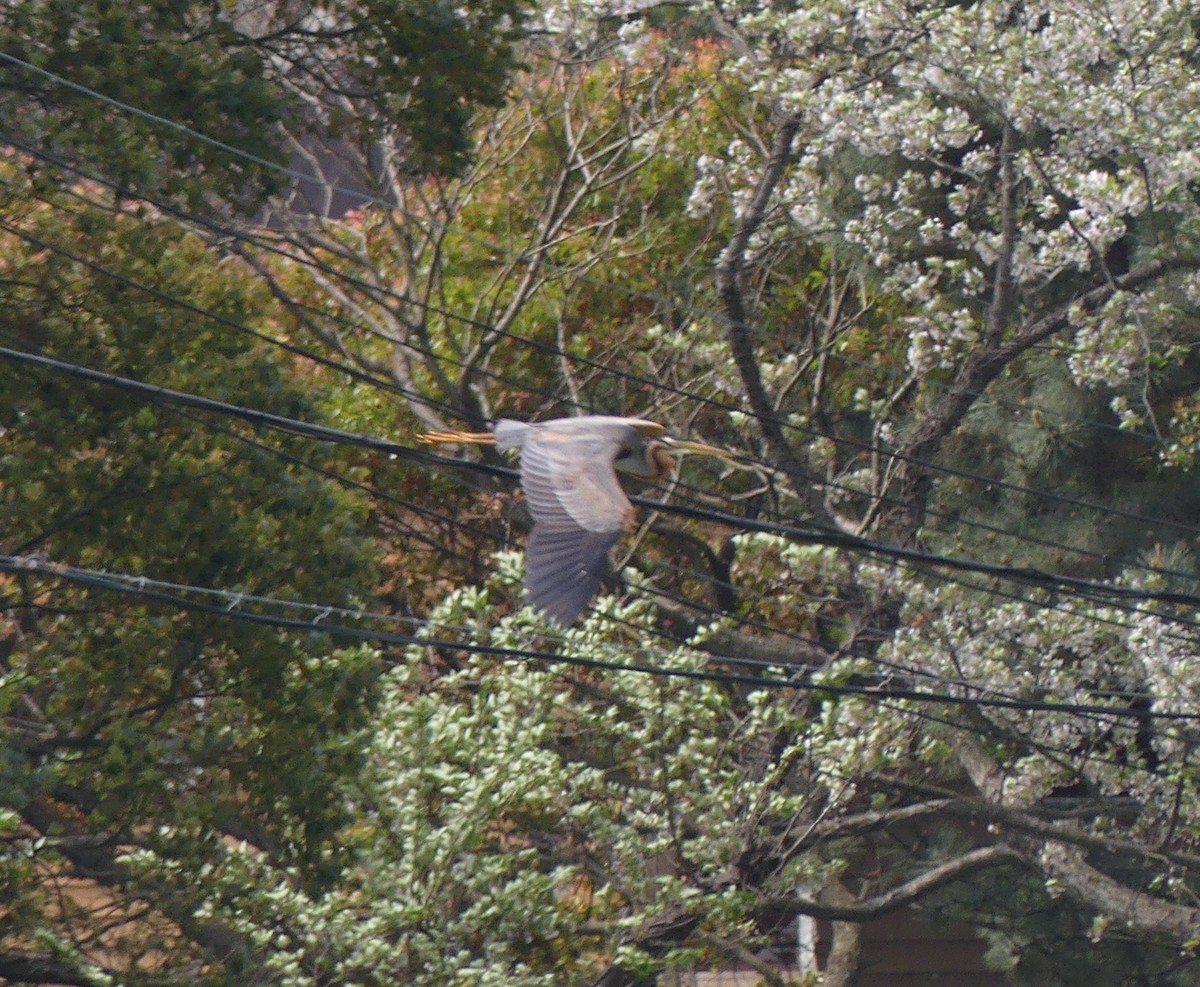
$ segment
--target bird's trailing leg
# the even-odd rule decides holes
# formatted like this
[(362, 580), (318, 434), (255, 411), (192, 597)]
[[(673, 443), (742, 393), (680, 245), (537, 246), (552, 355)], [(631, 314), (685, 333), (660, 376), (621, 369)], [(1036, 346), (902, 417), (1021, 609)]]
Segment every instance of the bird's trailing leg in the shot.
[(440, 432), (436, 431), (422, 434), (417, 437), (418, 441), (425, 444), (446, 444), (450, 443), (492, 445), (496, 444), (496, 438), (492, 432), (470, 432), (450, 431)]

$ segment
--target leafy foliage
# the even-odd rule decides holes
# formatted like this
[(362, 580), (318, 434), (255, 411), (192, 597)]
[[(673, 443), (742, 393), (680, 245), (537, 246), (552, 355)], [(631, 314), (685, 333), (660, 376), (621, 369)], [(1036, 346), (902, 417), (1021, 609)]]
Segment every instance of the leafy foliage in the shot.
[[(307, 883), (329, 879), (335, 859), (329, 839), (348, 819), (346, 808), (329, 798), (330, 783), (362, 762), (356, 739), (376, 669), (370, 655), (331, 652), (327, 642), (255, 628), (212, 613), (177, 613), (152, 605), (130, 606), (100, 589), (70, 589), (32, 575), (5, 577), (3, 699), (14, 726), (4, 742), (5, 807), (46, 825), (54, 837), (29, 859), (6, 858), (6, 875), (30, 895), (30, 906), (5, 918), (7, 942), (38, 932), (67, 943), (71, 924), (55, 929), (55, 905), (34, 891), (73, 858), (56, 843), (104, 832), (97, 845), (151, 845), (195, 867), (220, 844), (220, 833), (253, 837)], [(362, 504), (332, 484), (197, 418), (150, 405), (109, 389), (4, 363), (0, 421), (5, 437), (0, 476), (5, 553), (65, 558), (96, 568), (263, 594), (348, 601), (367, 588), (372, 554)], [(242, 401), (290, 415), (314, 415), (316, 405), (289, 381), (288, 369), (261, 344), (131, 287), (140, 282), (231, 318), (268, 319), (270, 306), (259, 287), (212, 263), (202, 244), (170, 223), (88, 207), (61, 196), (38, 206), (14, 192), (23, 229), (100, 261), (120, 281), (10, 235), (4, 241), (4, 343), (140, 379)], [(169, 906), (166, 913), (182, 923), (189, 909)], [(84, 955), (103, 947), (97, 938), (82, 945)]]
[[(272, 162), (282, 161), (281, 149), (271, 133), (289, 110), (285, 98), (269, 80), (264, 53), (240, 43), (235, 25), (218, 13), (221, 7), (174, 0), (148, 0), (136, 3), (75, 3), (56, 0), (24, 0), (8, 5), (0, 37), (5, 52), (59, 77)], [(276, 174), (244, 160), (230, 163), (227, 153), (163, 124), (143, 119), (10, 62), (4, 65), (3, 98), (11, 133), (63, 155), (80, 155), (128, 189), (181, 197), (193, 207), (201, 204), (206, 189), (253, 200), (280, 188)]]
[[(665, 949), (650, 933), (655, 925), (703, 928), (710, 937), (745, 936), (765, 895), (818, 875), (816, 866), (797, 858), (767, 881), (750, 881), (746, 838), (770, 830), (781, 845), (801, 835), (823, 781), (821, 761), (813, 756), (832, 727), (805, 716), (807, 703), (787, 704), (759, 691), (744, 702), (719, 684), (654, 678), (629, 671), (603, 674), (470, 657), (451, 670), (431, 665), (426, 648), (412, 648), (385, 677), (366, 769), (348, 781), (345, 796), (360, 812), (350, 838), (362, 861), (333, 892), (316, 896), (290, 885), (262, 854), (232, 849), (217, 870), (176, 878), (270, 954), (268, 965), (286, 984), (313, 984), (327, 977), (373, 983), (546, 985), (588, 981), (611, 959), (644, 975), (693, 961), (711, 950), (681, 944)], [(565, 643), (569, 656), (610, 660), (622, 649), (609, 620), (596, 619)], [(430, 616), (442, 627), (495, 617), (485, 595), (465, 589), (450, 595)], [(498, 620), (479, 640), (514, 648), (535, 641), (540, 625), (526, 612)], [(657, 656), (661, 666), (694, 671), (705, 666), (704, 655), (680, 647)], [(647, 609), (611, 610), (645, 633)], [(491, 590), (520, 577), (520, 570), (505, 558)], [(727, 732), (733, 709), (744, 709), (735, 733)]]
[[(688, 468), (670, 495), (782, 523), (775, 535), (651, 516), (592, 617), (561, 637), (520, 606), (517, 557), (494, 549), (522, 529), (523, 513), (499, 481), (471, 486), (371, 457), (332, 456), (355, 494), (200, 423), (54, 377), (5, 369), (3, 498), (12, 550), (300, 600), (351, 601), (378, 576), (382, 601), (430, 618), (428, 647), (342, 652), (205, 615), (118, 608), (97, 594), (22, 575), (5, 583), (11, 632), (1, 708), (19, 730), (0, 770), (18, 796), (0, 828), (31, 848), (38, 834), (105, 834), (125, 885), (153, 901), (169, 972), (204, 954), (213, 981), (639, 985), (683, 965), (762, 964), (758, 951), (798, 914), (860, 922), (913, 902), (986, 925), (994, 963), (1023, 982), (1194, 982), (1197, 837), (1195, 628), (1182, 593), (1195, 593), (1196, 276), (1195, 25), (1189, 8), (1077, 4), (671, 4), (658, 9), (577, 1), (537, 9), (541, 33), (516, 48), (517, 6), (323, 5), (330, 34), (253, 33), (287, 95), (360, 136), (345, 158), (393, 209), (272, 216), (272, 240), (208, 246), (158, 218), (27, 187), (11, 168), (13, 221), (198, 304), (347, 360), (386, 388), (280, 363), (277, 355), (41, 247), (6, 241), (3, 289), (12, 337), (79, 362), (260, 407), (378, 433), (588, 410), (646, 414), (759, 459), (762, 474), (729, 478)], [(51, 874), (87, 869), (71, 840), (50, 841), (1, 872), (29, 903), (3, 916), (17, 945), (44, 931), (83, 976), (97, 943), (67, 941), (45, 891)], [(473, 645), (737, 677), (716, 681), (482, 657)], [(424, 176), (369, 154), (372, 141), (403, 145), (411, 163), (446, 152), (460, 173)], [(462, 155), (463, 98), (493, 107), (518, 56), (526, 64), (507, 103), (477, 117), (473, 160)], [(938, 551), (1014, 567), (1016, 579), (961, 578), (937, 563)], [(347, 45), (345, 87), (303, 70), (334, 34)], [(1033, 590), (1023, 566), (1121, 584), (1134, 603), (1079, 581)], [(442, 63), (448, 51), (410, 39), (502, 40), (477, 62)], [(811, 543), (856, 534), (878, 541), (872, 552)], [(431, 88), (387, 85), (416, 66)], [(436, 115), (422, 148), (415, 119)], [(223, 79), (217, 33), (209, 69)]]
[(0, 93), (11, 136), (65, 158), (82, 158), (130, 192), (164, 196), (197, 210), (211, 206), (212, 192), (247, 214), (291, 183), (278, 169), (289, 162), (296, 144), (347, 139), (399, 142), (402, 166), (409, 170), (451, 172), (462, 168), (470, 158), (469, 123), (474, 107), (500, 105), (517, 62), (514, 45), (523, 33), (524, 0), (491, 0), (456, 9), (428, 0), (255, 4), (252, 8), (187, 0), (143, 0), (133, 3), (21, 0), (6, 6), (0, 46), (13, 59), (2, 66)]

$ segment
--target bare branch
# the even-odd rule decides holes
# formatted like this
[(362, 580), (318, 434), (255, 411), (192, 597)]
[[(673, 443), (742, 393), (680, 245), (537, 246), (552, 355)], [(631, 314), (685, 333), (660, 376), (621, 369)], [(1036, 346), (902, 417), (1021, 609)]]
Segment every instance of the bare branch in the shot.
[(1168, 902), (1159, 897), (1136, 890), (1113, 879), (1088, 863), (1081, 849), (1062, 842), (1046, 841), (1040, 857), (1041, 868), (1052, 878), (1077, 902), (1101, 915), (1112, 917), (1124, 924), (1126, 928), (1156, 940), (1161, 939), (1175, 946), (1196, 940), (1200, 926), (1200, 908)]
[[(1157, 849), (1134, 840), (1096, 834), (1070, 825), (1062, 812), (1056, 811), (1053, 805), (1036, 805), (1020, 809), (977, 799), (966, 798), (939, 786), (887, 779), (876, 779), (877, 783), (885, 787), (920, 794), (925, 797), (939, 797), (949, 799), (943, 811), (1016, 833), (1073, 845), (1085, 850), (1141, 861), (1159, 868), (1168, 863), (1191, 868), (1200, 868), (1200, 856), (1175, 850)], [(1078, 806), (1069, 814), (1077, 818), (1082, 816), (1120, 818), (1122, 806), (1110, 799), (1096, 804), (1089, 813), (1084, 806)]]
[(219, 961), (234, 959), (245, 969), (248, 983), (267, 983), (270, 978), (248, 942), (240, 935), (219, 922), (197, 918), (194, 913), (196, 903), (183, 900), (172, 888), (137, 881), (127, 867), (119, 862), (114, 844), (92, 835), (65, 813), (57, 811), (44, 801), (35, 799), (20, 811), (25, 822), (40, 833), (71, 837), (58, 842), (59, 849), (80, 875), (110, 887), (121, 888), (156, 905), (187, 937)]
[(766, 389), (758, 363), (741, 282), (748, 248), (752, 238), (764, 221), (772, 196), (783, 178), (793, 154), (793, 147), (801, 122), (799, 116), (793, 115), (785, 120), (777, 133), (769, 158), (749, 204), (740, 217), (735, 231), (721, 256), (716, 269), (716, 288), (725, 314), (730, 349), (746, 390), (749, 402), (771, 451), (814, 517), (828, 520), (822, 500), (816, 493), (816, 480), (798, 456), (784, 434), (782, 422)]
[(787, 987), (787, 982), (775, 967), (758, 958), (753, 952), (736, 943), (714, 934), (701, 933), (697, 938), (735, 962), (754, 970), (761, 977), (761, 981), (769, 987)]
[(1017, 241), (1017, 228), (1015, 198), (1016, 184), (1013, 165), (1014, 149), (1014, 133), (1012, 125), (1006, 121), (1003, 126), (1003, 132), (999, 151), (1001, 239), (998, 258), (996, 262), (991, 304), (987, 320), (986, 339), (990, 345), (997, 345), (1001, 340), (1012, 308), (1013, 298), (1012, 263)]
[(863, 922), (873, 920), (910, 904), (947, 884), (983, 869), (1025, 863), (1024, 858), (1008, 845), (998, 844), (972, 850), (955, 859), (940, 865), (882, 894), (851, 904), (834, 904), (794, 895), (774, 896), (766, 899), (761, 906), (765, 911), (782, 910), (834, 921)]

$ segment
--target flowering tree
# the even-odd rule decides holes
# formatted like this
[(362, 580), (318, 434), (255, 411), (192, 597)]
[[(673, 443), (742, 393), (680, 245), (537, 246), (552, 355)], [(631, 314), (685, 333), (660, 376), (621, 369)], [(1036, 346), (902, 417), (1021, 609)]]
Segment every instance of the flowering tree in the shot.
[[(365, 429), (593, 410), (649, 414), (760, 459), (763, 482), (720, 480), (725, 524), (647, 520), (636, 556), (584, 624), (562, 636), (520, 608), (518, 564), (489, 541), (521, 526), (502, 500), (481, 502), (469, 525), (444, 513), (448, 484), (386, 463), (355, 472), (385, 486), (407, 528), (385, 529), (385, 580), (417, 608), (434, 599), (429, 644), (388, 652), (378, 714), (358, 737), (367, 757), (335, 787), (352, 820), (337, 834), (344, 868), (320, 887), (254, 842), (208, 846), (200, 869), (176, 849), (194, 831), (173, 824), (120, 860), (140, 886), (164, 887), (239, 947), (238, 960), (256, 981), (642, 985), (681, 964), (742, 962), (778, 986), (787, 976), (757, 951), (798, 913), (828, 918), (838, 931), (912, 903), (984, 920), (1000, 962), (1028, 982), (1187, 978), (1196, 941), (1200, 812), (1193, 761), (1198, 673), (1194, 656), (1196, 363), (1192, 354), (1197, 266), (1197, 38), (1189, 7), (1096, 2), (968, 4), (549, 4), (509, 107), (479, 119), (478, 157), (456, 180), (386, 172), (375, 209), (343, 217), (277, 214), (270, 251), (245, 241), (235, 249), (271, 289), (287, 332), (386, 382), (391, 391), (329, 387), (340, 421)], [(855, 950), (845, 948), (830, 982), (854, 982)], [(436, 566), (416, 553), (418, 535), (442, 550)], [(621, 594), (635, 582), (671, 595)], [(717, 477), (684, 474), (711, 494)]]
[[(726, 182), (758, 191), (760, 210), (746, 210), (742, 218), (765, 252), (775, 237), (797, 235), (848, 246), (888, 294), (905, 302), (906, 368), (894, 387), (874, 397), (875, 430), (898, 454), (871, 482), (874, 496), (896, 496), (898, 534), (910, 540), (924, 524), (930, 491), (928, 461), (966, 419), (988, 385), (1005, 373), (1028, 373), (1022, 362), (1047, 341), (1062, 339), (1071, 382), (1108, 392), (1113, 413), (1127, 429), (1153, 428), (1166, 462), (1191, 463), (1186, 437), (1194, 411), (1186, 400), (1165, 407), (1164, 388), (1182, 388), (1195, 267), (1194, 120), (1186, 108), (1195, 97), (1192, 21), (1184, 7), (1165, 6), (1150, 13), (1134, 6), (976, 4), (909, 11), (888, 3), (787, 12), (739, 6), (730, 16), (747, 52), (737, 63), (748, 85), (768, 91), (777, 120), (772, 147), (777, 168), (758, 171), (739, 139), (716, 168)], [(742, 263), (739, 241), (726, 257), (727, 267)]]
[[(625, 412), (632, 393), (655, 403), (658, 415), (763, 457), (771, 483), (758, 507), (888, 543), (1103, 577), (1125, 568), (1128, 590), (1189, 589), (1194, 571), (1187, 548), (1196, 407), (1190, 346), (1196, 270), (1196, 38), (1187, 8), (1103, 4), (787, 5), (565, 4), (544, 11), (552, 39), (510, 116), (495, 119), (469, 180), (410, 191), (404, 225), (372, 222), (336, 251), (417, 299), (412, 324), (376, 331), (417, 391), (450, 404), (476, 428), (498, 411), (539, 414), (571, 403)], [(964, 584), (803, 550), (768, 536), (727, 538), (706, 580), (678, 587), (774, 629), (772, 641), (720, 626), (700, 644), (712, 653), (823, 666), (819, 682), (931, 690), (966, 705), (932, 709), (923, 701), (840, 698), (818, 707), (831, 732), (809, 748), (816, 764), (837, 763), (840, 776), (811, 783), (796, 819), (821, 820), (846, 856), (761, 852), (771, 826), (741, 834), (748, 842), (708, 871), (672, 861), (689, 879), (689, 917), (710, 916), (724, 894), (746, 894), (745, 922), (777, 906), (856, 921), (931, 893), (948, 880), (1003, 863), (1013, 887), (1075, 903), (1080, 927), (1110, 942), (1127, 935), (1176, 950), (1194, 945), (1190, 634), (1169, 606), (1103, 606), (1003, 584)], [(876, 835), (869, 844), (888, 861), (888, 891), (858, 885), (833, 909), (736, 866), (759, 851), (773, 880), (793, 881), (796, 866), (819, 884), (866, 847), (850, 839), (870, 811), (881, 825), (917, 818), (951, 848), (922, 864)], [(624, 897), (627, 940), (655, 961), (699, 943), (701, 924), (658, 926)], [(343, 296), (369, 327), (406, 309)], [(472, 299), (471, 324), (442, 319), (433, 300)], [(631, 324), (610, 356), (596, 307)], [(618, 310), (595, 276), (634, 285), (636, 304)], [(557, 381), (552, 407), (518, 384), (532, 373)], [(954, 846), (969, 822), (993, 833), (983, 846)], [(704, 410), (656, 390), (645, 381), (678, 383)], [(615, 984), (634, 969), (597, 943)], [(673, 528), (655, 558), (668, 561), (687, 536)], [(674, 627), (704, 617), (667, 606)], [(981, 907), (999, 923), (1004, 903), (985, 899)], [(618, 388), (597, 363), (627, 374)], [(414, 402), (427, 421), (445, 412)], [(1008, 936), (1027, 935), (1009, 914)]]
[[(694, 355), (722, 325), (765, 454), (777, 469), (780, 495), (813, 517), (906, 543), (939, 547), (1003, 545), (1004, 558), (1049, 559), (1085, 572), (1107, 572), (1114, 551), (1128, 561), (1131, 586), (1191, 585), (1186, 531), (1129, 525), (1131, 508), (1186, 522), (1193, 501), (1178, 492), (1193, 456), (1194, 368), (1189, 357), (1196, 268), (1194, 25), (1187, 8), (984, 4), (908, 9), (889, 4), (781, 8), (734, 4), (691, 11), (728, 45), (722, 72), (762, 98), (717, 153), (697, 155), (692, 209), (730, 208), (734, 221), (712, 280), (720, 321), (696, 307), (682, 323)], [(1002, 604), (963, 587), (914, 589), (908, 576), (868, 593), (858, 572), (849, 582), (862, 599), (904, 602), (855, 609), (856, 628), (884, 633), (887, 644), (871, 657), (980, 695), (1148, 712), (1163, 719), (1111, 719), (1078, 713), (946, 716), (953, 739), (947, 811), (1012, 827), (1006, 846), (1050, 886), (1103, 917), (1098, 925), (1188, 948), (1196, 925), (1185, 861), (1193, 850), (1183, 821), (1195, 802), (1188, 764), (1188, 701), (1191, 638), (1172, 612), (1057, 607), (1043, 596)], [(1067, 506), (1049, 506), (1027, 490), (998, 496), (986, 480), (1063, 484)], [(880, 750), (864, 731), (863, 790), (898, 791), (875, 767)], [(650, 12), (625, 9), (621, 42), (630, 50), (656, 25)], [(777, 622), (813, 620), (816, 605), (795, 594), (770, 610)], [(795, 270), (814, 258), (796, 247), (826, 246), (820, 295)], [(804, 589), (815, 579), (811, 569), (790, 564), (766, 590)], [(1009, 523), (980, 539), (951, 522), (998, 515)], [(926, 712), (872, 708), (872, 715), (921, 727)], [(1080, 518), (1080, 494), (1125, 512)], [(743, 593), (772, 571), (761, 562), (739, 572)], [(1012, 408), (1029, 394), (1051, 396), (1031, 415)], [(1056, 816), (1059, 798), (1080, 798), (1069, 825)], [(1026, 536), (1056, 526), (1068, 534), (1053, 544)], [(977, 471), (935, 482), (938, 465)], [(968, 458), (974, 441), (985, 442), (991, 462)], [(1153, 861), (1162, 847), (1174, 854), (1166, 868)], [(1137, 819), (1114, 837), (1112, 819)], [(855, 291), (838, 286), (850, 266)]]
[[(1143, 540), (1164, 542), (1130, 579), (1135, 585), (1162, 585), (1190, 574), (1177, 531), (1120, 531), (1121, 520), (1089, 520), (1091, 531), (1029, 497), (998, 496), (976, 481), (937, 480), (936, 465), (976, 467), (998, 480), (1043, 485), (1066, 473), (1067, 492), (1188, 517), (1186, 504), (1160, 495), (1193, 462), (1194, 373), (1189, 356), (1196, 275), (1195, 114), (1194, 24), (1187, 8), (1102, 4), (980, 4), (910, 8), (874, 3), (780, 11), (748, 4), (721, 8), (726, 29), (742, 41), (737, 65), (747, 84), (765, 93), (774, 113), (768, 153), (755, 153), (736, 137), (723, 159), (706, 162), (712, 180), (747, 190), (737, 232), (717, 269), (732, 351), (776, 461), (799, 482), (821, 464), (826, 480), (842, 478), (870, 495), (847, 521), (909, 544), (972, 545), (941, 518), (1046, 513), (1079, 541), (1050, 547), (1072, 566)], [(1070, 895), (1109, 926), (1190, 949), (1195, 929), (1185, 819), (1197, 803), (1190, 779), (1187, 717), (1192, 638), (1172, 613), (1057, 606), (1043, 597), (1002, 604), (963, 588), (916, 588), (906, 579), (894, 632), (877, 657), (984, 694), (1119, 706), (1169, 717), (1130, 723), (1080, 715), (974, 712), (949, 718), (965, 789), (946, 794), (978, 819), (1009, 828), (1008, 844), (1055, 891)], [(857, 258), (864, 279), (900, 305), (886, 322), (904, 335), (880, 338), (880, 356), (898, 357), (895, 376), (864, 397), (873, 441), (830, 455), (800, 409), (784, 407), (757, 379), (746, 287), (790, 236), (829, 243)], [(1013, 400), (1053, 389), (1073, 396), (1050, 403), (1063, 419), (1018, 421)], [(962, 456), (971, 439), (984, 440), (991, 457), (1019, 468), (1006, 472)], [(1072, 445), (1106, 449), (1106, 470), (1068, 452)], [(1056, 798), (1078, 797), (1070, 823), (1055, 815)], [(1063, 472), (1055, 473), (1050, 446), (1068, 446)], [(1048, 558), (1008, 542), (1005, 557)], [(1131, 455), (1113, 427), (1139, 437)], [(1038, 529), (1017, 519), (1006, 527), (1019, 534)], [(1108, 420), (1089, 427), (1079, 419), (1088, 413)], [(1121, 490), (1117, 477), (1142, 480)]]

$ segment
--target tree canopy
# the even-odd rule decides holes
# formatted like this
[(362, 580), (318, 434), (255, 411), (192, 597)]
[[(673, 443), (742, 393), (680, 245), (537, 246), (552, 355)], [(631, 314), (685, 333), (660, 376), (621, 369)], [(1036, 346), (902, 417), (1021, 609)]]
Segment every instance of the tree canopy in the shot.
[[(1199, 70), (1195, 12), (1183, 4), (700, 3), (515, 4), (101, 5), (16, 4), (4, 28), (11, 148), (0, 168), (0, 347), (222, 402), (205, 410), (9, 358), (0, 360), (3, 795), (0, 975), (14, 982), (575, 985), (641, 987), (676, 969), (748, 966), (773, 987), (801, 980), (780, 933), (801, 914), (833, 923), (828, 984), (859, 978), (856, 926), (907, 906), (976, 924), (994, 967), (1014, 983), (1193, 984), (1200, 925), (1196, 513)], [(577, 627), (558, 629), (522, 605), (520, 545), (529, 520), (501, 456), (421, 461), (405, 449), (414, 431), (579, 413), (637, 414), (753, 459), (757, 473), (688, 462), (662, 489), (635, 489), (643, 512), (602, 594)], [(285, 419), (395, 440), (394, 448), (312, 443)], [(349, 187), (362, 195), (349, 213), (313, 206)], [(164, 129), (118, 104), (135, 105), (188, 129)], [(315, 152), (304, 132), (340, 140)], [(311, 179), (296, 197), (294, 160)]]
[[(233, 3), (157, 0), (130, 3), (21, 0), (8, 5), (0, 33), (0, 94), (10, 137), (34, 141), (41, 149), (85, 160), (128, 191), (179, 197), (195, 208), (214, 192), (243, 209), (254, 209), (264, 195), (285, 191), (299, 174), (311, 174), (318, 149), (329, 141), (344, 151), (375, 146), (377, 167), (414, 172), (459, 170), (469, 159), (471, 109), (501, 104), (509, 76), (517, 67), (516, 43), (523, 33), (523, 0), (498, 0), (454, 8), (427, 0)], [(359, 202), (368, 200), (373, 184), (356, 185)]]

